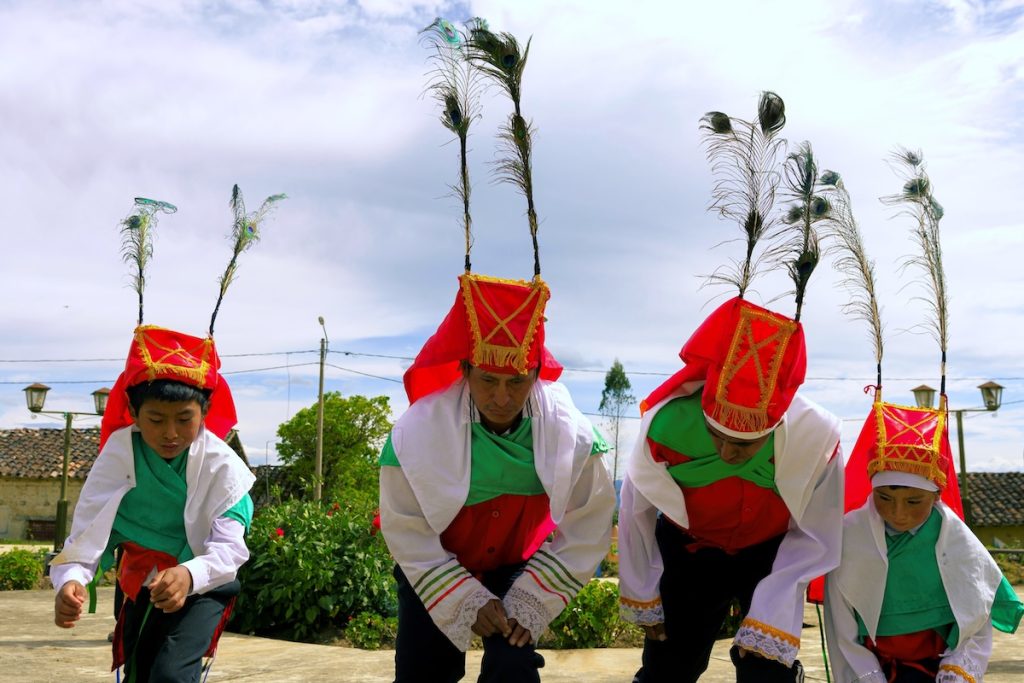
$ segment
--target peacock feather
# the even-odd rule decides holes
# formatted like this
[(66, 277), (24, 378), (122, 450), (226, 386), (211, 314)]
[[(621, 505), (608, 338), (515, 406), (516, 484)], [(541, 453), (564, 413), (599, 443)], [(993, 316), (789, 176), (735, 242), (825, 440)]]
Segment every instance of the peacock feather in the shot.
[(786, 140), (778, 136), (785, 123), (784, 101), (775, 93), (767, 91), (761, 94), (756, 121), (748, 121), (732, 117), (720, 112), (710, 112), (701, 119), (701, 129), (707, 157), (716, 180), (712, 193), (711, 209), (716, 210), (721, 217), (734, 221), (741, 227), (745, 244), (744, 260), (732, 260), (732, 268), (720, 268), (706, 279), (711, 283), (725, 283), (737, 286), (741, 299), (759, 271), (764, 253), (758, 253), (757, 243), (770, 232), (775, 221), (773, 214), (775, 196), (780, 180), (778, 169), (780, 154), (785, 150)]
[(174, 213), (178, 208), (167, 202), (140, 197), (134, 199), (135, 207), (132, 213), (121, 222), (122, 246), (122, 257), (125, 262), (134, 267), (133, 288), (137, 292), (139, 306), (138, 317), (138, 326), (143, 324), (143, 295), (145, 287), (145, 272), (153, 252), (153, 235), (157, 222), (157, 213)]
[(941, 351), (941, 395), (945, 395), (947, 349), (948, 345), (948, 293), (942, 258), (940, 235), (940, 224), (944, 211), (934, 197), (930, 180), (921, 153), (898, 147), (892, 154), (892, 165), (904, 182), (902, 190), (899, 194), (882, 197), (883, 203), (901, 208), (899, 215), (906, 215), (913, 219), (912, 235), (920, 253), (909, 257), (903, 263), (903, 268), (912, 267), (919, 268), (925, 276), (926, 296), (916, 297), (926, 302), (933, 315), (933, 320), (924, 325), (938, 343)]
[(876, 363), (877, 380), (876, 385), (880, 390), (882, 382), (881, 366), (884, 348), (883, 339), (884, 329), (877, 292), (874, 261), (868, 258), (862, 235), (853, 214), (850, 196), (839, 174), (833, 171), (824, 171), (818, 180), (823, 185), (831, 188), (831, 209), (823, 231), (825, 237), (831, 239), (832, 243), (827, 252), (836, 254), (834, 267), (845, 276), (841, 283), (850, 293), (850, 299), (843, 307), (843, 311), (854, 318), (866, 321), (869, 325)]
[(441, 123), (456, 136), (460, 145), (460, 175), (457, 183), (450, 185), (453, 195), (461, 201), (463, 206), (463, 226), (465, 237), (465, 272), (471, 271), (470, 253), (472, 245), (470, 202), (471, 189), (467, 161), (467, 143), (470, 126), (480, 115), (479, 97), (480, 85), (480, 72), (471, 66), (466, 59), (468, 36), (445, 19), (439, 18), (420, 32), (423, 43), (432, 49), (430, 79), (427, 89), (442, 108)]
[(508, 96), (513, 104), (513, 111), (506, 122), (499, 128), (498, 137), (501, 143), (502, 156), (495, 162), (495, 174), (498, 181), (511, 183), (519, 189), (527, 200), (527, 213), (534, 254), (534, 275), (540, 276), (539, 251), (537, 238), (538, 224), (533, 195), (531, 154), (534, 128), (522, 115), (521, 108), (522, 76), (528, 59), (530, 40), (522, 48), (514, 36), (508, 33), (495, 33), (490, 31), (485, 20), (476, 18), (468, 22), (467, 60), (489, 81), (498, 85)]
[(780, 231), (783, 241), (772, 249), (772, 254), (782, 262), (794, 284), (796, 307), (795, 320), (800, 320), (807, 284), (820, 259), (819, 235), (816, 228), (820, 222), (829, 219), (832, 209), (830, 199), (834, 187), (819, 181), (817, 164), (810, 142), (804, 141), (786, 158), (783, 176), (783, 193), (792, 202), (782, 219), (784, 226)]
[(222, 301), (227, 289), (234, 279), (237, 271), (237, 260), (240, 254), (248, 249), (260, 240), (260, 225), (277, 202), (286, 198), (286, 194), (277, 194), (267, 197), (256, 212), (247, 213), (242, 194), (237, 184), (233, 186), (230, 206), (234, 215), (231, 237), (233, 244), (232, 256), (224, 272), (219, 279), (219, 292), (216, 304), (211, 317), (209, 335), (213, 335), (215, 321)]

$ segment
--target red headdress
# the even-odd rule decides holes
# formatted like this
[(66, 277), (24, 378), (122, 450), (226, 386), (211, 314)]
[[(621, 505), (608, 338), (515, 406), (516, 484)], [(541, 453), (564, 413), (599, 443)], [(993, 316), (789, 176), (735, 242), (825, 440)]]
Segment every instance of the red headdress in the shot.
[(939, 409), (904, 406), (883, 402), (878, 392), (870, 414), (865, 422), (846, 467), (845, 507), (847, 511), (861, 507), (870, 492), (872, 476), (884, 472), (899, 472), (916, 475), (934, 484), (941, 493), (942, 500), (962, 518), (963, 514), (958, 483), (952, 460), (948, 433), (946, 396), (941, 396)]
[[(544, 311), (550, 292), (540, 276), (539, 249), (537, 239), (538, 223), (533, 194), (532, 167), (532, 127), (520, 115), (521, 80), (527, 52), (520, 53), (519, 43), (508, 34), (493, 34), (482, 19), (472, 19), (464, 32), (440, 18), (422, 31), (426, 44), (433, 48), (433, 78), (428, 87), (443, 108), (442, 123), (460, 142), (460, 175), (452, 187), (456, 196), (462, 200), (465, 243), (464, 274), (460, 276), (460, 291), (449, 313), (404, 375), (404, 385), (411, 404), (424, 396), (447, 387), (461, 377), (460, 363), (464, 361), (492, 372), (522, 374), (539, 367), (539, 379), (556, 380), (563, 369), (544, 346)], [(498, 80), (513, 101), (515, 112), (499, 134), (503, 141), (503, 157), (497, 163), (499, 178), (516, 186), (527, 200), (527, 215), (534, 252), (534, 276), (531, 281), (502, 279), (471, 273), (470, 252), (472, 245), (467, 144), (469, 128), (480, 114), (472, 70), (477, 68), (485, 77)], [(452, 59), (452, 50), (463, 50), (466, 59)]]
[(234, 212), (233, 239), (233, 254), (220, 281), (219, 295), (213, 311), (207, 336), (201, 338), (153, 325), (143, 325), (143, 296), (146, 266), (152, 256), (152, 236), (158, 213), (174, 213), (178, 208), (166, 202), (143, 198), (135, 198), (136, 211), (122, 222), (123, 250), (124, 260), (137, 268), (134, 279), (134, 287), (139, 299), (138, 325), (135, 330), (124, 369), (111, 391), (101, 424), (100, 450), (113, 432), (134, 423), (129, 411), (127, 389), (141, 383), (164, 379), (177, 381), (211, 392), (204, 423), (207, 428), (223, 440), (238, 421), (230, 388), (219, 372), (220, 364), (213, 338), (214, 323), (226, 290), (234, 278), (238, 256), (259, 240), (258, 228), (274, 203), (286, 197), (282, 194), (269, 196), (256, 212), (247, 213), (239, 187), (234, 185), (230, 204)]
[[(716, 271), (708, 281), (735, 284), (740, 295), (719, 306), (692, 335), (679, 353), (686, 366), (652, 393), (641, 405), (642, 411), (667, 397), (685, 383), (704, 381), (701, 399), (706, 420), (716, 431), (739, 439), (756, 439), (772, 431), (783, 418), (806, 374), (806, 344), (799, 320), (807, 284), (818, 261), (818, 240), (814, 224), (828, 215), (828, 203), (816, 195), (816, 165), (809, 145), (805, 142), (797, 153), (787, 155), (785, 174), (778, 169), (780, 155), (785, 151), (786, 141), (777, 135), (785, 124), (785, 105), (777, 94), (765, 91), (760, 98), (756, 121), (737, 119), (720, 112), (710, 112), (701, 120), (704, 141), (712, 167), (718, 178), (712, 205), (723, 217), (735, 220), (743, 232), (747, 254), (731, 275), (728, 268)], [(774, 193), (784, 177), (791, 195), (798, 200), (783, 219), (793, 227), (776, 231), (785, 241), (769, 249), (775, 262), (784, 264), (795, 284), (796, 312), (794, 320), (746, 301), (743, 297), (758, 270), (761, 257), (754, 254), (759, 240), (771, 232)]]
[(237, 422), (234, 403), (227, 383), (219, 373), (220, 363), (212, 337), (199, 338), (157, 326), (146, 325), (136, 327), (124, 370), (119, 376), (111, 392), (101, 423), (100, 449), (113, 432), (132, 423), (126, 390), (136, 384), (162, 379), (178, 381), (200, 389), (210, 390), (211, 394), (205, 421), (206, 427), (220, 438), (224, 439)]
[(662, 400), (685, 382), (706, 380), (702, 395), (702, 408), (708, 420), (718, 431), (737, 438), (752, 439), (770, 432), (781, 420), (805, 377), (806, 351), (802, 326), (793, 320), (738, 298), (733, 298), (716, 309), (693, 334), (680, 351), (680, 357), (687, 366), (656, 389), (643, 403), (644, 409)]
[(426, 395), (448, 387), (461, 376), (460, 362), (466, 361), (473, 365), (494, 372), (523, 374), (539, 366), (539, 378), (556, 381), (563, 369), (544, 346), (544, 309), (550, 294), (546, 284), (538, 277), (531, 281), (499, 279), (467, 272), (459, 277), (460, 291), (452, 308), (433, 336), (429, 338), (411, 366), (404, 374), (404, 383), (410, 404)]
[[(932, 323), (941, 354), (941, 385), (939, 407), (935, 409), (904, 406), (882, 401), (882, 333), (874, 290), (873, 265), (866, 257), (851, 212), (846, 212), (847, 221), (838, 225), (837, 233), (842, 243), (855, 257), (847, 260), (847, 270), (852, 272), (850, 281), (865, 293), (859, 297), (870, 305), (860, 308), (871, 314), (862, 316), (872, 323), (878, 376), (874, 403), (847, 464), (845, 501), (847, 510), (859, 508), (870, 494), (872, 477), (883, 472), (898, 472), (919, 476), (937, 487), (944, 502), (963, 517), (958, 483), (950, 455), (947, 398), (945, 394), (945, 371), (948, 328), (946, 319), (947, 293), (939, 241), (939, 222), (944, 212), (931, 193), (931, 183), (926, 173), (920, 153), (902, 150), (893, 155), (905, 169), (905, 182), (901, 194), (882, 198), (887, 204), (907, 206), (906, 213), (917, 218), (914, 234), (923, 257), (909, 259), (908, 263), (924, 267), (935, 318)], [(836, 176), (838, 197), (848, 206), (848, 195)]]

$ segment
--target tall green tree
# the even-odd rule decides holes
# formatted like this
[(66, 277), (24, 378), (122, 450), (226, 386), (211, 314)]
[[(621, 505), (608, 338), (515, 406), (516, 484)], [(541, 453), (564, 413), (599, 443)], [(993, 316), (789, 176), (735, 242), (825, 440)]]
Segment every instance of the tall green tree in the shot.
[[(329, 500), (376, 498), (378, 485), (378, 455), (392, 427), (389, 400), (386, 396), (369, 397), (358, 395), (344, 397), (338, 392), (329, 392), (324, 395), (323, 457), (322, 468), (324, 497)], [(317, 423), (317, 404), (300, 410), (288, 421), (280, 425), (277, 432), (280, 441), (277, 449), (281, 461), (288, 466), (290, 483), (304, 490), (312, 485), (314, 477)]]
[(609, 420), (611, 424), (614, 451), (613, 460), (613, 480), (617, 479), (619, 455), (620, 428), (622, 419), (631, 406), (636, 403), (636, 399), (631, 392), (631, 384), (620, 362), (616, 358), (605, 378), (605, 383), (599, 408), (599, 412)]

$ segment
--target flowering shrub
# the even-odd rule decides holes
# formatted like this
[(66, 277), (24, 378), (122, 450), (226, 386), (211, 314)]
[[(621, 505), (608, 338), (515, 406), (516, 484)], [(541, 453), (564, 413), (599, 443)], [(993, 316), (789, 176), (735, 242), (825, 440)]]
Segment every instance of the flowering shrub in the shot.
[(393, 646), (397, 633), (397, 617), (384, 617), (378, 614), (370, 612), (363, 612), (350, 619), (345, 631), (345, 638), (355, 647), (366, 650), (376, 650), (385, 645)]
[(591, 580), (577, 595), (556, 619), (552, 621), (540, 645), (557, 649), (601, 648), (610, 647), (616, 640), (630, 625), (619, 618), (619, 593), (617, 584), (609, 581)]
[(290, 501), (279, 505), (262, 508), (256, 515), (246, 540), (251, 556), (238, 574), (242, 587), (229, 628), (235, 631), (309, 641), (324, 629), (344, 627), (352, 616), (365, 612), (387, 615), (395, 612), (394, 582), (391, 576), (392, 561), (382, 539), (371, 534), (372, 508), (365, 504), (325, 504), (301, 501)]
[(43, 575), (45, 550), (19, 549), (0, 554), (0, 590), (26, 590), (38, 588)]

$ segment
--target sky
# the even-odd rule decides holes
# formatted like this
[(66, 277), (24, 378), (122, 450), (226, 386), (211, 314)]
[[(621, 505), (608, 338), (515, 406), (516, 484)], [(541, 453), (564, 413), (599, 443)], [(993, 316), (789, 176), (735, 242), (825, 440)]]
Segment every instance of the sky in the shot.
[[(261, 2), (0, 0), (0, 428), (62, 426), (60, 418), (29, 415), (21, 389), (34, 381), (52, 386), (46, 409), (89, 411), (92, 390), (112, 384), (124, 362), (138, 310), (117, 232), (137, 195), (171, 202), (180, 209), (159, 222), (145, 296), (146, 322), (200, 335), (205, 332), (229, 251), (231, 187), (238, 183), (251, 210), (270, 194), (288, 193), (261, 229), (261, 242), (244, 255), (217, 319), (216, 340), (238, 409), (240, 434), (253, 464), (274, 463), (277, 426), (316, 401), (322, 315), (328, 341), (325, 390), (390, 397), (395, 417), (407, 407), (400, 375), (454, 302), (463, 258), (459, 205), (448, 193), (458, 171), (458, 152), (425, 90), (429, 55), (416, 34), (439, 15), (458, 22), (477, 16), (531, 44), (521, 107), (535, 127), (533, 167), (543, 276), (553, 292), (547, 311), (547, 345), (567, 369), (563, 377), (582, 411), (596, 414), (607, 369), (621, 360), (640, 399), (681, 366), (677, 351), (706, 315), (734, 292), (704, 285), (703, 277), (740, 255), (739, 228), (708, 211), (714, 180), (698, 135), (699, 118), (712, 109), (753, 119), (760, 91), (771, 90), (785, 98), (789, 145), (810, 141), (821, 166), (841, 173), (877, 274), (887, 335), (883, 369), (886, 400), (912, 405), (911, 387), (939, 384), (939, 346), (919, 329), (929, 316), (917, 270), (900, 266), (914, 252), (909, 221), (878, 201), (903, 184), (887, 160), (898, 146), (921, 150), (944, 214), (941, 226), (949, 293), (948, 393), (952, 409), (980, 408), (979, 384), (993, 379), (1005, 387), (1000, 411), (963, 413), (968, 470), (1024, 471), (1024, 273), (1024, 221), (1019, 187), (1024, 148), (1024, 0), (730, 1), (711, 3), (566, 1), (454, 2), (266, 0)], [(841, 312), (850, 295), (827, 256), (811, 279), (803, 314), (810, 363), (803, 392), (841, 417), (848, 452), (870, 409), (875, 364), (865, 323)], [(493, 183), (494, 133), (511, 106), (500, 92), (486, 93), (470, 143), (475, 272), (506, 278), (530, 278), (532, 255), (523, 199), (511, 186)], [(792, 316), (786, 280), (770, 273), (755, 282), (748, 299)], [(627, 454), (638, 429), (635, 406), (622, 426), (620, 453)]]

